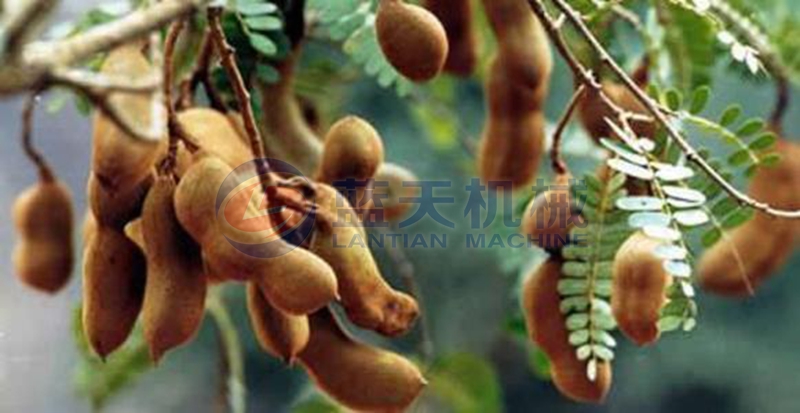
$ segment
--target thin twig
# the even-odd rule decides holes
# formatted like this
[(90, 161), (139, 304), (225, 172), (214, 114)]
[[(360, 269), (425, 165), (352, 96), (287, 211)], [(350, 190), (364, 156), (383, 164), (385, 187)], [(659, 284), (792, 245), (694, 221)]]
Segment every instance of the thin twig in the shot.
[(12, 60), (17, 58), (20, 51), (24, 45), (25, 40), (42, 20), (47, 18), (50, 13), (54, 10), (58, 3), (56, 0), (28, 0), (20, 2), (22, 4), (17, 13), (12, 16), (7, 13), (3, 13), (9, 18), (0, 20), (0, 27), (4, 28), (4, 37), (5, 47), (4, 54)]
[(219, 111), (224, 113), (228, 111), (226, 103), (214, 86), (212, 81), (210, 68), (213, 63), (215, 52), (215, 46), (209, 30), (206, 30), (198, 56), (192, 73), (189, 78), (182, 82), (181, 89), (181, 95), (179, 100), (183, 106), (191, 106), (193, 103), (193, 96), (198, 85), (202, 85), (208, 97), (209, 101), (211, 107)]
[(578, 105), (583, 97), (587, 87), (582, 83), (576, 90), (568, 104), (567, 108), (558, 122), (553, 137), (550, 155), (553, 170), (557, 174), (562, 174), (566, 173), (568, 169), (564, 161), (561, 156), (560, 147), (563, 134)]
[(158, 76), (141, 80), (135, 80), (125, 77), (104, 74), (81, 69), (67, 68), (55, 68), (49, 75), (48, 81), (53, 84), (83, 90), (93, 90), (99, 93), (114, 93), (149, 94), (156, 90), (161, 84), (161, 78)]
[(225, 356), (225, 361), (229, 374), (226, 378), (229, 405), (232, 413), (244, 413), (246, 409), (246, 396), (245, 373), (244, 357), (238, 331), (234, 322), (223, 300), (222, 291), (219, 287), (211, 291), (206, 302), (206, 310), (215, 322), (219, 331), (220, 344)]
[(30, 94), (25, 102), (22, 114), (22, 133), (21, 138), (23, 149), (27, 157), (32, 161), (39, 171), (40, 179), (45, 182), (49, 182), (53, 181), (54, 177), (52, 170), (43, 155), (35, 147), (32, 142), (33, 128), (33, 116), (35, 107), (39, 99), (39, 92), (35, 91)]
[(244, 126), (248, 136), (257, 171), (260, 177), (265, 195), (269, 198), (274, 191), (274, 185), (272, 176), (264, 154), (262, 139), (254, 117), (250, 96), (244, 80), (236, 62), (235, 51), (232, 46), (228, 43), (220, 21), (223, 10), (218, 7), (209, 7), (208, 12), (208, 20), (212, 38), (221, 59), (221, 63), (235, 92), (243, 120)]
[[(766, 203), (754, 199), (736, 188), (723, 177), (704, 159), (697, 152), (667, 117), (670, 112), (648, 96), (612, 57), (605, 48), (586, 25), (579, 13), (563, 0), (551, 0), (572, 25), (576, 27), (579, 33), (599, 57), (602, 64), (606, 65), (619, 79), (622, 83), (666, 131), (668, 135), (681, 149), (689, 161), (695, 164), (726, 192), (741, 204), (745, 205), (775, 217), (796, 219), (800, 217), (800, 210), (789, 210), (777, 209)], [(567, 54), (561, 54), (567, 59), (571, 69), (581, 82), (601, 93), (601, 88), (588, 70), (572, 56), (557, 27), (542, 3), (542, 0), (527, 0), (533, 11), (542, 21), (547, 29), (548, 33), (560, 52), (564, 50)]]
[(175, 47), (180, 34), (185, 26), (185, 19), (179, 19), (172, 23), (166, 37), (164, 44), (163, 83), (163, 88), (164, 102), (167, 114), (168, 136), (168, 149), (167, 154), (160, 168), (160, 173), (173, 173), (178, 149), (179, 134), (175, 131), (180, 123), (177, 120), (172, 93), (174, 74), (174, 66), (173, 62)]

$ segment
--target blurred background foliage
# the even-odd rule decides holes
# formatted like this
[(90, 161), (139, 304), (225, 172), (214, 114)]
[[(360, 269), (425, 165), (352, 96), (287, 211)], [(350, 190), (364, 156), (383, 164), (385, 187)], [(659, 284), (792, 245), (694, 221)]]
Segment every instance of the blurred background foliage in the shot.
[[(795, 328), (800, 304), (791, 293), (800, 288), (800, 253), (752, 299), (732, 302), (701, 294), (699, 326), (691, 335), (669, 334), (653, 348), (637, 348), (623, 341), (614, 364), (614, 386), (605, 406), (583, 406), (565, 400), (547, 380), (547, 360), (527, 342), (518, 319), (517, 281), (543, 258), (542, 252), (526, 249), (467, 249), (465, 233), (511, 234), (498, 215), (490, 229), (474, 231), (462, 212), (468, 194), (463, 188), (475, 174), (471, 152), (480, 134), (484, 110), (481, 71), (469, 81), (444, 77), (401, 98), (394, 89), (382, 88), (328, 40), (307, 43), (297, 86), (299, 94), (317, 103), (327, 123), (345, 114), (358, 114), (373, 123), (382, 134), (389, 160), (410, 168), (423, 180), (452, 180), (452, 188), (441, 192), (457, 198), (455, 204), (438, 206), (438, 210), (457, 225), (452, 231), (427, 218), (414, 226), (393, 232), (448, 234), (447, 248), (405, 250), (413, 268), (424, 311), (424, 323), (401, 339), (388, 341), (370, 333), (356, 332), (362, 338), (413, 356), (424, 365), (430, 386), (414, 411), (467, 413), (520, 412), (676, 412), (799, 412), (800, 329)], [(66, 293), (49, 298), (22, 288), (11, 274), (12, 227), (9, 208), (14, 197), (36, 177), (17, 145), (20, 101), (0, 101), (0, 134), (6, 144), (0, 154), (0, 229), (0, 411), (75, 412), (102, 406), (105, 412), (212, 412), (225, 410), (226, 366), (220, 362), (219, 335), (209, 316), (196, 341), (166, 357), (157, 369), (151, 369), (137, 335), (105, 364), (91, 359), (73, 338), (73, 312), (80, 295), (78, 273)], [(247, 321), (242, 286), (227, 287), (224, 296), (244, 347), (248, 411), (313, 413), (337, 410), (308, 386), (303, 370), (287, 367), (258, 350)], [(62, 178), (72, 187), (79, 212), (85, 207), (84, 186), (89, 156), (90, 122), (72, 104), (56, 114), (37, 112), (35, 136)], [(768, 81), (752, 81), (739, 69), (731, 70), (728, 59), (720, 59), (705, 73), (713, 82), (714, 93), (708, 113), (719, 114), (733, 101), (740, 104), (748, 116), (768, 116), (774, 100), (774, 89)], [(789, 67), (800, 66), (800, 28), (794, 0), (733, 1), (736, 5), (756, 11)], [(597, 151), (577, 127), (571, 128), (564, 146), (574, 174), (593, 170), (598, 160)], [(546, 111), (550, 122), (557, 118), (572, 92), (571, 74), (558, 58)], [(81, 0), (69, 0), (62, 5), (58, 19), (73, 20), (95, 5)], [(390, 283), (404, 288), (395, 265), (385, 250), (374, 252)], [(800, 136), (799, 107), (793, 104), (784, 124), (788, 140)], [(494, 45), (484, 29), (483, 56), (487, 56)], [(617, 56), (633, 56), (621, 43), (613, 49)], [(714, 148), (717, 143), (700, 141), (697, 146)], [(692, 45), (688, 35), (676, 41)], [(526, 194), (518, 194), (516, 201), (521, 203)]]

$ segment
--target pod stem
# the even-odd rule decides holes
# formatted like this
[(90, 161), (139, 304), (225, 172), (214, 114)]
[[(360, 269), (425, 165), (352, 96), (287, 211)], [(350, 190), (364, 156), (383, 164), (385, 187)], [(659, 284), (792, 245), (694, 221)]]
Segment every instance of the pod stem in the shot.
[(206, 29), (201, 45), (200, 52), (197, 57), (193, 71), (190, 76), (181, 83), (180, 88), (180, 95), (178, 99), (179, 108), (185, 108), (193, 106), (194, 102), (194, 93), (198, 86), (202, 85), (209, 100), (210, 106), (214, 109), (224, 113), (229, 110), (224, 100), (215, 87), (211, 79), (211, 73), (210, 68), (216, 55), (216, 49), (210, 31)]
[(566, 173), (568, 170), (566, 163), (562, 158), (560, 148), (562, 139), (564, 132), (578, 105), (581, 101), (585, 94), (586, 88), (585, 84), (580, 84), (575, 91), (569, 102), (556, 127), (553, 138), (550, 154), (552, 170), (558, 175)]
[(218, 7), (208, 7), (208, 21), (212, 40), (220, 56), (221, 64), (224, 69), (236, 95), (251, 148), (258, 175), (259, 174), (263, 190), (268, 199), (275, 191), (274, 184), (269, 165), (265, 157), (263, 142), (255, 120), (251, 102), (251, 97), (236, 61), (235, 50), (227, 41), (221, 22), (222, 8)]
[(55, 179), (53, 172), (45, 158), (33, 144), (32, 140), (33, 130), (33, 117), (35, 108), (39, 98), (39, 89), (30, 94), (25, 102), (22, 114), (22, 131), (21, 140), (24, 151), (26, 155), (38, 169), (40, 178), (43, 182), (51, 182)]
[(174, 168), (176, 161), (178, 146), (179, 134), (175, 132), (179, 124), (176, 119), (176, 111), (172, 93), (174, 76), (174, 69), (173, 64), (175, 47), (178, 39), (185, 26), (185, 19), (178, 19), (170, 25), (164, 42), (163, 67), (163, 96), (167, 114), (168, 130), (168, 149), (167, 154), (159, 169), (159, 173), (164, 174), (174, 174)]

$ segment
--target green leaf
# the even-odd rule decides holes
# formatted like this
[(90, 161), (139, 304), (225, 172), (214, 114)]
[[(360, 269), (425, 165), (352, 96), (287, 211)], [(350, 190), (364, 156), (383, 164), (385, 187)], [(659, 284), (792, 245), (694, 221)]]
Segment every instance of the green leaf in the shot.
[(706, 248), (708, 248), (715, 244), (722, 236), (722, 232), (718, 228), (714, 228), (702, 234), (701, 241), (702, 245)]
[(774, 145), (777, 140), (776, 134), (768, 132), (758, 136), (755, 140), (748, 145), (750, 149), (757, 151), (761, 151), (770, 148)]
[(682, 105), (682, 100), (683, 100), (682, 96), (678, 90), (674, 89), (670, 89), (665, 92), (664, 98), (664, 102), (670, 110), (676, 111), (680, 109)]
[(745, 137), (750, 136), (760, 131), (764, 128), (764, 121), (757, 118), (747, 120), (736, 132), (737, 136)]
[(750, 151), (746, 149), (742, 149), (732, 154), (728, 159), (728, 163), (732, 166), (736, 167), (741, 166), (747, 163), (751, 159), (750, 155)]
[(572, 346), (579, 346), (585, 344), (589, 339), (590, 336), (589, 331), (590, 330), (584, 329), (574, 331), (569, 334), (568, 340)]
[(542, 350), (535, 346), (529, 346), (528, 359), (530, 367), (535, 376), (543, 380), (549, 380), (551, 377), (551, 373), (550, 369), (551, 365), (550, 361), (546, 354)]
[(263, 15), (268, 14), (272, 14), (278, 11), (278, 8), (276, 4), (265, 2), (261, 3), (257, 2), (243, 2), (239, 1), (236, 6), (236, 10), (241, 14), (247, 16)]
[(720, 119), (719, 125), (726, 127), (732, 124), (738, 119), (742, 112), (741, 106), (737, 105), (731, 105), (724, 111)]
[(277, 83), (280, 79), (280, 74), (278, 70), (272, 66), (267, 64), (259, 63), (256, 67), (256, 75), (259, 80), (265, 83), (269, 84), (273, 84)]
[(444, 403), (455, 412), (464, 413), (500, 413), (502, 409), (502, 393), (498, 378), (492, 366), (485, 360), (475, 355), (467, 353), (455, 353), (440, 358), (435, 361), (427, 374), (430, 384), (430, 389), (433, 395)]
[(673, 331), (679, 328), (684, 320), (680, 317), (672, 316), (667, 316), (659, 320), (657, 324), (659, 331), (664, 332), (668, 332)]
[(711, 88), (708, 86), (702, 86), (694, 90), (692, 97), (689, 112), (696, 115), (702, 112), (705, 108), (710, 98), (711, 94)]
[(571, 315), (567, 317), (566, 322), (566, 326), (568, 330), (572, 331), (584, 328), (588, 325), (589, 319), (589, 315), (585, 313), (577, 313)]
[(249, 40), (251, 45), (254, 49), (260, 53), (265, 56), (272, 56), (276, 54), (278, 50), (277, 45), (268, 37), (264, 35), (255, 33), (251, 33), (249, 36)]
[(273, 16), (258, 16), (256, 17), (248, 17), (244, 19), (244, 22), (250, 29), (260, 31), (274, 31), (279, 30), (283, 27), (283, 23), (281, 19), (277, 17)]
[(558, 284), (558, 290), (561, 295), (567, 296), (574, 295), (583, 294), (587, 292), (589, 287), (587, 280), (583, 279), (561, 279)]
[(770, 153), (760, 158), (759, 163), (760, 165), (768, 167), (772, 167), (777, 166), (780, 161), (782, 156), (776, 153)]
[(735, 228), (745, 223), (752, 218), (754, 213), (752, 209), (746, 208), (741, 208), (731, 214), (722, 221), (721, 226), (725, 229), (730, 229)]
[(725, 217), (734, 210), (739, 207), (738, 203), (731, 198), (727, 197), (717, 202), (717, 203), (712, 206), (711, 211), (714, 216), (721, 217)]

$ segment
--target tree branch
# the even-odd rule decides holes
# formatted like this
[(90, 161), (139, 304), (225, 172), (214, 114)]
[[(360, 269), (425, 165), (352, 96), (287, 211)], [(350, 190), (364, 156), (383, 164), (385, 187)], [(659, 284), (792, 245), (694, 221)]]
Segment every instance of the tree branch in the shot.
[(268, 197), (275, 192), (273, 179), (269, 171), (269, 166), (265, 158), (261, 135), (257, 126), (252, 108), (251, 99), (244, 80), (236, 62), (235, 51), (227, 41), (221, 23), (222, 8), (212, 6), (208, 11), (208, 18), (211, 36), (221, 59), (221, 63), (236, 94), (245, 127), (249, 140), (257, 171), (261, 179), (263, 190)]
[(0, 67), (0, 96), (20, 93), (37, 88), (51, 80), (49, 77), (56, 68), (69, 67), (93, 55), (113, 48), (145, 35), (177, 19), (191, 15), (210, 0), (165, 0), (151, 6), (144, 8), (112, 22), (99, 26), (80, 35), (60, 40), (30, 43), (24, 46), (20, 53), (20, 58), (6, 62)]
[[(733, 186), (702, 158), (681, 133), (670, 121), (667, 116), (671, 116), (670, 112), (649, 97), (619, 65), (612, 57), (583, 21), (582, 17), (567, 3), (563, 0), (552, 0), (553, 4), (578, 31), (580, 35), (598, 55), (602, 64), (606, 66), (618, 77), (621, 82), (666, 131), (668, 135), (681, 149), (689, 161), (695, 164), (714, 181), (727, 193), (741, 204), (745, 205), (774, 217), (800, 219), (800, 211), (786, 210), (775, 208), (766, 203), (753, 199)], [(570, 66), (579, 81), (598, 92), (602, 94), (602, 89), (588, 70), (573, 57), (560, 33), (559, 28), (549, 14), (540, 0), (528, 0), (529, 5), (545, 26), (549, 35)]]
[(550, 155), (553, 170), (558, 174), (566, 173), (568, 169), (565, 163), (561, 157), (560, 150), (561, 142), (563, 134), (578, 105), (585, 94), (586, 86), (582, 83), (574, 93), (566, 109), (558, 123), (554, 132)]

